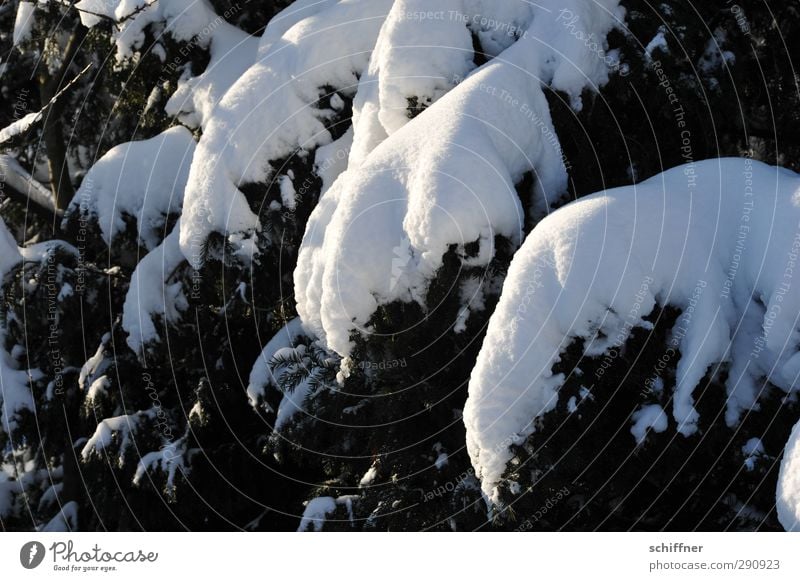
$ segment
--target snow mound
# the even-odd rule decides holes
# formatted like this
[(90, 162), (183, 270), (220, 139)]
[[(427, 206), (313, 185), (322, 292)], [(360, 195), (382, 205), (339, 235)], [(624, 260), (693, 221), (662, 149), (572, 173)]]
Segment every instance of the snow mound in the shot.
[(124, 216), (136, 219), (140, 244), (149, 250), (156, 247), (164, 237), (164, 226), (168, 215), (180, 213), (184, 191), (195, 146), (191, 133), (184, 127), (176, 126), (150, 139), (125, 143), (114, 147), (95, 163), (88, 172), (70, 204), (67, 214), (77, 212), (84, 218), (96, 218), (106, 245), (111, 245), (117, 235), (126, 228)]
[[(595, 37), (604, 39), (619, 17), (615, 1), (602, 2), (549, 2), (528, 7), (530, 23), (499, 56), (477, 69), (439, 99), (439, 93), (448, 87), (440, 81), (444, 68), (452, 67), (457, 76), (468, 67), (457, 48), (464, 49), (468, 22), (503, 22), (511, 4), (516, 5), (514, 22), (520, 21), (519, 2), (486, 3), (486, 12), (455, 16), (462, 28), (459, 34), (448, 19), (453, 2), (433, 3), (429, 10), (443, 6), (444, 21), (421, 22), (429, 48), (428, 79), (404, 78), (404, 58), (422, 59), (411, 50), (391, 50), (391, 36), (397, 24), (390, 19), (383, 28), (366, 86), (363, 78), (355, 101), (354, 142), (347, 169), (325, 193), (308, 222), (295, 274), (298, 312), (307, 328), (339, 354), (347, 356), (352, 348), (351, 331), (367, 332), (368, 321), (379, 306), (398, 300), (423, 302), (424, 292), (451, 245), (480, 244), (477, 256), (462, 258), (466, 266), (486, 266), (494, 256), (494, 238), (499, 235), (519, 244), (522, 238), (525, 218), (515, 186), (530, 171), (538, 178), (532, 204), (542, 211), (565, 191), (567, 178), (560, 145), (553, 129), (543, 84), (566, 91), (577, 108), (582, 90), (607, 81), (607, 64), (564, 24), (563, 7), (570, 6)], [(411, 121), (402, 120), (397, 108), (408, 96), (416, 94), (438, 98)], [(382, 80), (381, 70), (397, 71)], [(397, 7), (418, 6), (413, 2), (402, 2)], [(463, 2), (477, 9), (483, 3)], [(502, 16), (489, 18), (496, 9)], [(440, 28), (444, 45), (438, 45)]]
[(682, 311), (670, 339), (679, 351), (672, 411), (679, 432), (688, 437), (697, 430), (698, 414), (693, 405), (693, 390), (713, 365), (729, 361), (727, 423), (735, 427), (742, 412), (757, 406), (758, 383), (766, 378), (787, 393), (797, 388), (800, 371), (800, 295), (792, 278), (800, 252), (800, 175), (744, 158), (709, 160), (674, 168), (637, 185), (609, 190), (573, 202), (541, 221), (514, 258), (470, 381), (464, 414), (469, 452), (485, 492), (493, 498), (511, 454), (510, 444), (522, 441), (534, 431), (533, 421), (554, 408), (565, 376), (551, 372), (560, 355), (576, 338), (585, 339), (586, 356), (598, 356), (625, 342), (633, 327), (650, 325), (641, 319), (657, 305), (674, 305)]
[(351, 520), (353, 519), (352, 507), (352, 503), (359, 498), (357, 495), (348, 495), (335, 498), (333, 497), (317, 497), (306, 502), (304, 512), (300, 524), (298, 528), (298, 532), (306, 532), (312, 530), (317, 533), (322, 530), (328, 516), (333, 513), (340, 506), (345, 507)]
[[(311, 150), (332, 140), (324, 123), (334, 115), (335, 111), (315, 106), (319, 99), (334, 90), (353, 95), (360, 74), (366, 67), (379, 30), (390, 5), (389, 0), (341, 0), (296, 22), (277, 39), (264, 44), (264, 54), (225, 94), (207, 124), (193, 161), (186, 190), (180, 241), (183, 253), (195, 268), (203, 261), (203, 244), (211, 232), (228, 233), (236, 251), (251, 252), (258, 222), (239, 186), (243, 184), (268, 181), (271, 171), (269, 162), (284, 158), (300, 150)], [(279, 29), (294, 19), (290, 17), (278, 21)], [(270, 39), (276, 35), (267, 28)]]
[(154, 318), (159, 317), (166, 323), (174, 323), (179, 320), (181, 312), (188, 308), (188, 301), (183, 290), (183, 285), (180, 280), (170, 281), (172, 275), (185, 261), (178, 244), (178, 230), (181, 224), (179, 219), (173, 229), (160, 245), (145, 256), (138, 264), (132, 275), (130, 284), (123, 307), (122, 327), (128, 333), (127, 344), (137, 354), (142, 355), (145, 345), (159, 341), (160, 337), (156, 329)]
[(642, 444), (646, 438), (648, 430), (652, 429), (655, 433), (660, 433), (666, 430), (668, 426), (668, 419), (666, 414), (661, 406), (657, 404), (653, 404), (643, 406), (632, 415), (633, 424), (630, 430), (635, 439), (637, 444)]
[(776, 495), (776, 505), (778, 520), (787, 532), (800, 532), (800, 421), (794, 427), (786, 446), (781, 464)]
[(214, 30), (209, 46), (210, 58), (206, 69), (196, 77), (189, 76), (187, 71), (185, 76), (179, 80), (177, 89), (170, 98), (165, 107), (166, 113), (177, 118), (188, 126), (205, 128), (211, 117), (214, 108), (225, 93), (245, 72), (255, 61), (259, 40), (223, 21)]

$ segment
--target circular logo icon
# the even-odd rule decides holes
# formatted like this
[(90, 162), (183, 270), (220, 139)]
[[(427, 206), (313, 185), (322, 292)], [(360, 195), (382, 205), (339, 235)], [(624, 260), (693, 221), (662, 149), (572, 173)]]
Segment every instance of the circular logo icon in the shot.
[(33, 569), (40, 565), (44, 559), (46, 550), (43, 544), (37, 541), (32, 541), (24, 544), (20, 551), (20, 561), (23, 567), (27, 569)]

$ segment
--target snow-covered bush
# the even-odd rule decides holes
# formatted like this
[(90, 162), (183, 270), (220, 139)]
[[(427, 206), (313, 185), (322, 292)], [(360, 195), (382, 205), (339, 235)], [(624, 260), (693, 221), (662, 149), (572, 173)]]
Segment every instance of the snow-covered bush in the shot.
[[(560, 479), (575, 470), (572, 487), (587, 489), (582, 510), (617, 487), (612, 471), (619, 468), (630, 490), (619, 500), (619, 511), (632, 521), (645, 517), (623, 503), (632, 495), (641, 503), (643, 491), (625, 468), (626, 455), (643, 456), (658, 464), (657, 457), (639, 450), (650, 428), (655, 440), (690, 447), (692, 455), (725, 469), (732, 462), (742, 471), (740, 448), (753, 436), (767, 442), (766, 451), (778, 457), (774, 438), (787, 437), (800, 383), (800, 294), (795, 277), (800, 251), (800, 175), (744, 158), (709, 160), (672, 169), (633, 186), (613, 189), (580, 199), (552, 214), (538, 225), (513, 260), (472, 376), (464, 417), (470, 454), (485, 494), (495, 503), (512, 505), (521, 490), (533, 490), (557, 472)], [(590, 465), (574, 468), (571, 448), (558, 446), (561, 426), (607, 421), (619, 418), (618, 437), (601, 444), (614, 447), (613, 455), (599, 452)], [(767, 514), (774, 501), (756, 486), (742, 502)], [(665, 471), (665, 487), (649, 500), (656, 506), (685, 468), (678, 464)], [(723, 431), (730, 448), (720, 459), (714, 431)], [(700, 494), (690, 488), (683, 504), (694, 505)], [(694, 507), (705, 518), (717, 507)], [(738, 504), (731, 507), (731, 516), (743, 511)], [(583, 454), (588, 446), (579, 441), (575, 446)], [(578, 512), (569, 518), (582, 522)]]

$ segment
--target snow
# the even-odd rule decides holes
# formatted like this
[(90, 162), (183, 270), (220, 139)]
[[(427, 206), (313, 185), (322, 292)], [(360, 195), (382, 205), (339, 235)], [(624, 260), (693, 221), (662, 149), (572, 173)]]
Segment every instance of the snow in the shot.
[(334, 513), (337, 505), (335, 497), (318, 497), (307, 501), (300, 525), (297, 532), (304, 532), (308, 530), (309, 525), (313, 524), (314, 532), (321, 531), (328, 514)]
[(108, 389), (111, 385), (111, 380), (106, 376), (104, 375), (93, 381), (87, 392), (86, 399), (89, 400), (93, 400), (101, 396), (108, 396)]
[[(745, 158), (708, 160), (674, 168), (636, 185), (609, 190), (580, 199), (551, 214), (538, 225), (515, 256), (472, 375), (464, 413), (470, 457), (487, 495), (492, 499), (511, 454), (508, 445), (533, 433), (533, 421), (555, 407), (564, 376), (551, 371), (566, 347), (578, 338), (585, 340), (586, 356), (597, 356), (624, 342), (635, 326), (649, 326), (641, 320), (657, 305), (672, 305), (683, 310), (667, 343), (679, 353), (671, 412), (680, 433), (688, 437), (696, 432), (698, 416), (693, 404), (694, 389), (710, 368), (732, 360), (726, 386), (728, 393), (727, 423), (735, 427), (742, 412), (757, 405), (758, 384), (765, 378), (788, 393), (800, 386), (800, 331), (797, 324), (800, 295), (792, 278), (800, 252), (800, 175)], [(737, 249), (739, 233), (746, 233), (747, 245)], [(537, 285), (530, 284), (534, 272)]]
[(784, 450), (783, 457), (780, 468), (776, 496), (776, 507), (778, 519), (786, 531), (796, 532), (800, 531), (800, 421), (794, 427)]
[(22, 259), (22, 256), (14, 238), (1, 217), (0, 220), (0, 280), (3, 280)]
[[(420, 106), (436, 101), (447, 92), (474, 67), (471, 35), (461, 19), (451, 15), (459, 11), (463, 2), (459, 0), (397, 0), (393, 5), (379, 36), (370, 64), (368, 76), (374, 87), (378, 101), (376, 105), (378, 119), (386, 134), (390, 135), (405, 125), (409, 120), (407, 113), (408, 99), (415, 98)], [(442, 16), (433, 18), (413, 17), (430, 12)], [(365, 83), (361, 83), (359, 89), (366, 88)]]
[(99, 346), (94, 355), (88, 358), (82, 367), (79, 374), (78, 383), (80, 389), (84, 390), (103, 375), (111, 363), (111, 358), (106, 358), (106, 348), (111, 339), (111, 333), (105, 333), (102, 338)]
[(340, 0), (296, 0), (272, 18), (269, 22), (259, 41), (258, 56), (263, 57), (270, 53), (273, 44), (280, 41), (284, 34), (290, 29), (303, 20), (311, 17), (334, 6)]
[(94, 455), (100, 456), (115, 440), (118, 445), (118, 458), (121, 465), (125, 452), (129, 446), (134, 445), (131, 436), (139, 427), (141, 422), (146, 418), (153, 419), (157, 417), (158, 409), (152, 408), (148, 410), (136, 412), (132, 414), (122, 415), (104, 419), (98, 424), (93, 434), (86, 442), (81, 451), (81, 456), (84, 461), (88, 461)]
[(272, 373), (270, 363), (275, 355), (282, 349), (293, 347), (298, 337), (304, 335), (300, 318), (295, 318), (289, 322), (268, 341), (251, 370), (248, 385), (247, 392), (250, 404), (255, 407), (266, 398), (266, 387), (271, 386), (278, 389), (277, 380)]
[(303, 405), (306, 399), (313, 391), (313, 387), (309, 384), (308, 380), (303, 380), (290, 391), (285, 392), (278, 408), (273, 429), (276, 433), (281, 431), (282, 428), (287, 425), (293, 416), (297, 413), (303, 410)]
[(653, 404), (640, 407), (632, 416), (633, 424), (630, 430), (635, 439), (637, 444), (642, 444), (646, 437), (648, 430), (651, 429), (657, 433), (660, 433), (666, 430), (668, 426), (668, 419), (666, 414), (661, 406), (657, 404)]
[[(527, 172), (535, 171), (539, 182), (532, 200), (540, 213), (565, 192), (567, 176), (542, 84), (565, 91), (578, 109), (582, 90), (607, 81), (607, 65), (559, 20), (562, 7), (568, 7), (601, 39), (616, 23), (616, 2), (552, 2), (531, 6), (532, 22), (525, 33), (496, 58), (473, 72), (414, 119), (401, 124), (395, 111), (382, 111), (380, 90), (375, 88), (375, 69), (405, 57), (406, 51), (390, 51), (385, 63), (379, 58), (395, 23), (387, 20), (377, 44), (375, 65), (362, 80), (354, 104), (354, 142), (347, 169), (323, 195), (308, 223), (295, 273), (297, 308), (306, 328), (339, 354), (347, 357), (352, 348), (351, 331), (368, 332), (367, 322), (379, 306), (398, 300), (424, 302), (422, 297), (451, 245), (460, 246), (479, 241), (479, 256), (463, 259), (464, 266), (485, 267), (494, 256), (494, 240), (498, 234), (517, 244), (521, 241), (525, 219), (515, 186)], [(445, 42), (429, 48), (426, 58), (441, 68), (457, 66), (463, 71), (463, 58), (456, 66), (449, 43), (454, 37), (451, 22), (438, 22)], [(428, 90), (412, 78), (408, 91), (398, 84), (391, 89), (403, 95)], [(426, 38), (437, 42), (440, 28), (426, 29)], [(399, 254), (404, 261), (399, 277), (395, 264)], [(435, 78), (424, 81), (435, 86), (441, 72), (432, 70)], [(486, 5), (489, 12), (506, 3)], [(386, 105), (393, 110), (400, 98)]]
[(14, 501), (16, 493), (20, 492), (21, 487), (19, 482), (8, 477), (4, 471), (0, 470), (0, 518), (5, 518), (11, 514), (14, 506)]
[(180, 240), (182, 251), (195, 268), (203, 262), (202, 248), (207, 237), (212, 232), (228, 233), (235, 252), (240, 248), (242, 257), (252, 254), (258, 221), (238, 187), (242, 184), (267, 181), (271, 175), (270, 161), (282, 159), (299, 150), (311, 150), (332, 140), (324, 125), (334, 112), (313, 106), (328, 88), (352, 94), (364, 69), (390, 2), (386, 0), (341, 0), (297, 22), (266, 48), (256, 63), (245, 72), (224, 95), (207, 124), (193, 161), (186, 190)]
[[(7, 434), (11, 434), (16, 429), (18, 422), (18, 414), (25, 410), (34, 410), (33, 396), (29, 387), (31, 378), (28, 371), (18, 369), (18, 364), (5, 349), (0, 348), (0, 428)], [(2, 332), (0, 339), (5, 339)]]
[(124, 231), (126, 226), (124, 219), (126, 215), (136, 219), (140, 244), (149, 249), (156, 247), (162, 239), (167, 216), (180, 212), (184, 191), (195, 146), (191, 133), (185, 127), (175, 126), (150, 139), (125, 143), (114, 147), (95, 163), (89, 170), (70, 204), (68, 212), (78, 212), (83, 216), (92, 216), (96, 218), (106, 245), (111, 245), (117, 235)]
[(298, 532), (307, 532), (312, 525), (315, 533), (321, 531), (328, 516), (334, 512), (338, 506), (345, 506), (352, 521), (352, 502), (359, 497), (352, 495), (348, 495), (336, 498), (332, 497), (318, 497), (310, 500), (305, 503), (305, 509), (300, 524), (298, 528)]
[(742, 447), (742, 452), (745, 457), (744, 464), (748, 471), (752, 471), (755, 467), (758, 457), (764, 455), (765, 450), (761, 439), (755, 437), (748, 440)]
[(321, 193), (324, 193), (335, 181), (342, 172), (346, 170), (349, 156), (351, 150), (354, 133), (352, 126), (340, 138), (327, 145), (321, 146), (315, 151), (315, 159), (314, 170), (321, 179), (323, 183)]
[[(265, 347), (252, 369), (248, 389), (248, 395), (250, 402), (254, 407), (261, 406), (269, 410), (266, 400), (266, 387), (270, 386), (284, 393), (277, 410), (273, 430), (276, 434), (286, 426), (295, 414), (304, 410), (307, 399), (315, 397), (324, 386), (320, 376), (315, 373), (315, 365), (308, 350), (323, 351), (316, 340), (309, 346), (304, 343), (295, 345), (298, 337), (306, 337), (300, 319), (296, 318), (288, 323)], [(328, 355), (324, 357), (323, 365), (333, 368), (337, 358)], [(292, 378), (291, 382), (283, 381), (286, 376)], [(351, 413), (346, 408), (343, 413)]]
[(181, 440), (179, 441), (170, 443), (164, 446), (159, 450), (153, 451), (146, 454), (141, 458), (137, 466), (133, 481), (134, 485), (139, 485), (147, 473), (160, 470), (166, 473), (166, 483), (165, 487), (167, 491), (173, 492), (175, 488), (175, 477), (179, 474), (185, 474), (188, 470), (185, 460), (185, 442)]
[(742, 453), (747, 456), (750, 456), (764, 454), (764, 447), (762, 442), (760, 438), (755, 437), (748, 440), (742, 447)]
[(49, 486), (40, 498), (37, 509), (40, 511), (54, 504), (59, 500), (59, 496), (62, 492), (64, 486), (62, 482), (54, 485)]
[(79, 506), (76, 501), (71, 501), (64, 504), (60, 511), (41, 529), (41, 532), (69, 532), (78, 530), (78, 514)]
[(61, 210), (55, 208), (50, 191), (30, 175), (19, 163), (14, 157), (4, 154), (0, 154), (0, 174), (4, 176), (4, 183), (24, 194), (33, 202), (52, 211), (57, 215), (61, 215)]
[(359, 482), (359, 487), (363, 487), (371, 485), (373, 481), (374, 481), (378, 474), (378, 469), (377, 465), (372, 465), (368, 470), (362, 477)]
[(283, 175), (278, 178), (278, 180), (281, 198), (284, 206), (288, 209), (293, 211), (296, 207), (296, 193), (292, 180), (289, 176)]
[(645, 48), (645, 53), (650, 57), (652, 57), (654, 51), (658, 49), (666, 54), (669, 53), (668, 43), (666, 39), (666, 27), (662, 26), (659, 29), (657, 33), (650, 41)]
[(180, 315), (188, 306), (188, 301), (184, 293), (181, 281), (170, 281), (171, 276), (185, 261), (178, 244), (179, 219), (170, 233), (159, 246), (146, 255), (137, 265), (133, 273), (123, 307), (122, 327), (128, 333), (127, 344), (135, 353), (142, 355), (145, 345), (162, 340), (156, 329), (154, 317), (160, 317), (167, 323), (175, 323), (180, 319)]
[[(13, 45), (16, 46), (30, 38), (35, 21), (35, 3), (22, 0), (18, 5), (12, 38)], [(0, 136), (0, 142), (5, 140)]]
[[(15, 137), (23, 134), (27, 132), (29, 128), (40, 120), (42, 116), (42, 112), (33, 112), (27, 114), (4, 128), (0, 130), (0, 144), (10, 140)], [(23, 2), (19, 5), (26, 4), (28, 3)]]
[(578, 405), (577, 400), (575, 396), (571, 396), (568, 401), (567, 404), (567, 410), (569, 413), (573, 413), (577, 411)]
[[(213, 109), (222, 96), (255, 60), (260, 41), (225, 21), (225, 17), (235, 16), (240, 9), (235, 5), (218, 15), (208, 0), (82, 0), (76, 4), (83, 24), (88, 27), (96, 26), (104, 20), (101, 15), (122, 22), (113, 31), (117, 60), (133, 58), (136, 51), (142, 49), (146, 38), (145, 28), (156, 23), (163, 23), (163, 32), (155, 32), (159, 41), (162, 34), (168, 34), (176, 41), (189, 43), (209, 50), (210, 60), (204, 72), (194, 77), (187, 72), (179, 81), (177, 89), (166, 104), (165, 111), (192, 127), (205, 127)], [(162, 44), (154, 43), (151, 49), (164, 63), (165, 52)], [(166, 66), (174, 69), (176, 63), (170, 63)]]
[(118, 61), (134, 57), (134, 52), (142, 48), (146, 38), (146, 30), (150, 25), (161, 22), (166, 25), (164, 29), (176, 42), (186, 42), (193, 41), (197, 46), (205, 47), (211, 42), (215, 32), (221, 29), (228, 31), (232, 27), (217, 15), (208, 0), (82, 0), (75, 5), (79, 12), (82, 23), (87, 27), (91, 28), (110, 18), (120, 24), (113, 27), (113, 38), (116, 48), (116, 54)]
[(255, 61), (259, 40), (243, 32), (237, 28), (223, 21), (214, 30), (209, 46), (210, 60), (204, 72), (195, 77), (182, 78), (178, 83), (178, 87), (165, 106), (166, 113), (179, 118), (181, 122), (193, 127), (206, 127), (211, 117), (214, 108), (225, 93), (245, 72)]

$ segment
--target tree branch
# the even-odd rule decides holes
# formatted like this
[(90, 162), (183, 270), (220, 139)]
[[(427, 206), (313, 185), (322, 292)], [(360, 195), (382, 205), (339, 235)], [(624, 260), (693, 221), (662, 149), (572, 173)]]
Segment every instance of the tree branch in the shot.
[(64, 214), (61, 209), (56, 208), (49, 190), (30, 175), (12, 156), (0, 154), (0, 182), (3, 190), (7, 187), (11, 189), (9, 193), (12, 197), (16, 197), (21, 201), (31, 202), (40, 209), (45, 211), (50, 216), (60, 217)]
[[(36, 113), (27, 115), (15, 122), (0, 131), (0, 146), (7, 147), (16, 147), (21, 144), (22, 138), (27, 136), (30, 130), (37, 125), (45, 118), (45, 114), (55, 105), (58, 99), (76, 83), (90, 69), (92, 65), (90, 64), (85, 67), (62, 88)], [(29, 121), (31, 115), (35, 116)]]

